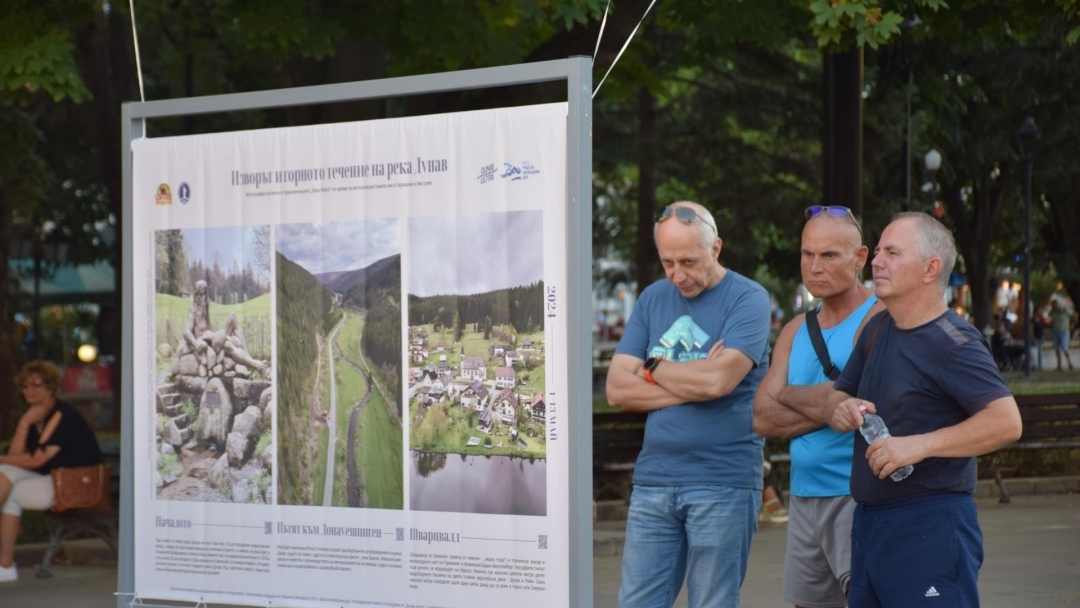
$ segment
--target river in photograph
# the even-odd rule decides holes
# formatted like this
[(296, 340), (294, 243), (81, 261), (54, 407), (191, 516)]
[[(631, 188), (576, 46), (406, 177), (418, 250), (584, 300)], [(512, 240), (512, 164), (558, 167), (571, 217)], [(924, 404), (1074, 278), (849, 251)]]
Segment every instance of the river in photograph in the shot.
[(472, 456), (411, 451), (410, 486), (410, 510), (542, 516), (546, 515), (546, 460), (501, 456)]

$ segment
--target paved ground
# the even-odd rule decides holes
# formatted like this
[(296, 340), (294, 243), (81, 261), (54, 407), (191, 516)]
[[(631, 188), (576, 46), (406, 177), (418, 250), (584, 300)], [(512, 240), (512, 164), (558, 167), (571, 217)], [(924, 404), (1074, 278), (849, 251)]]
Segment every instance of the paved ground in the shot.
[[(983, 608), (1060, 608), (1080, 606), (1080, 494), (1016, 496), (1012, 505), (1000, 505), (993, 499), (979, 500), (980, 521), (984, 531), (987, 558), (982, 571), (980, 584)], [(54, 566), (55, 578), (36, 580), (33, 567), (20, 568), (20, 581), (0, 585), (0, 606), (7, 608), (115, 608), (116, 566), (62, 566)], [(786, 529), (781, 525), (763, 525), (754, 539), (749, 570), (744, 586), (741, 606), (745, 608), (772, 608), (783, 605), (779, 594)], [(594, 560), (596, 608), (615, 607), (619, 580), (620, 556), (599, 554)], [(603, 546), (610, 547), (621, 534), (618, 523), (602, 523), (596, 533), (598, 554)], [(20, 547), (19, 554), (32, 560), (33, 549)], [(675, 606), (686, 607), (685, 593)]]
[[(1015, 496), (1011, 505), (1001, 505), (994, 499), (978, 500), (979, 516), (985, 539), (986, 558), (980, 576), (980, 595), (983, 608), (1074, 608), (1080, 604), (1080, 494)], [(763, 524), (754, 538), (747, 577), (742, 590), (741, 608), (772, 608), (784, 605), (780, 593), (786, 527), (782, 525)], [(595, 580), (595, 607), (616, 606), (620, 557), (616, 555), (594, 558)], [(674, 606), (686, 608), (685, 590)], [(617, 530), (609, 530), (597, 534), (616, 534)]]

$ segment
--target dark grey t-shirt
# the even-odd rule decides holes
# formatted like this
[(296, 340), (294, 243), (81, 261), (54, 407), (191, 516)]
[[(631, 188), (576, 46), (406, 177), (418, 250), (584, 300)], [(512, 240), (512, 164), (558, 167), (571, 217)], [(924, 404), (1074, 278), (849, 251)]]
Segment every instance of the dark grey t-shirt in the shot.
[[(898, 329), (886, 311), (867, 324), (841, 376), (834, 385), (836, 389), (872, 402), (888, 427), (891, 435), (899, 437), (926, 433), (955, 425), (971, 417), (993, 401), (1012, 394), (1000, 374), (981, 334), (967, 322), (950, 310), (938, 318), (921, 326), (907, 330)], [(874, 475), (865, 456), (869, 445), (857, 432), (852, 462), (851, 493), (857, 502), (877, 503), (929, 492), (950, 492), (973, 493), (976, 481), (976, 462), (974, 458), (929, 458), (915, 465), (913, 475), (902, 481), (883, 480)]]

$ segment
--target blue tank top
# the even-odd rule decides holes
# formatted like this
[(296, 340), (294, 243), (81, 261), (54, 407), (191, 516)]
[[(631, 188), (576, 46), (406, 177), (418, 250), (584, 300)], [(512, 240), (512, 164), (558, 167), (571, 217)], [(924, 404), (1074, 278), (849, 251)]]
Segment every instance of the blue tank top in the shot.
[[(826, 427), (793, 439), (790, 446), (792, 468), (790, 478), (791, 494), (801, 497), (828, 497), (849, 495), (850, 491), (851, 460), (854, 447), (854, 432), (840, 433)], [(809, 385), (824, 382), (828, 380), (814, 350), (805, 322), (798, 330), (793, 342), (788, 370), (788, 385)], [(873, 295), (855, 310), (842, 323), (821, 332), (833, 364), (843, 370), (853, 349), (854, 337), (867, 312), (878, 299)]]

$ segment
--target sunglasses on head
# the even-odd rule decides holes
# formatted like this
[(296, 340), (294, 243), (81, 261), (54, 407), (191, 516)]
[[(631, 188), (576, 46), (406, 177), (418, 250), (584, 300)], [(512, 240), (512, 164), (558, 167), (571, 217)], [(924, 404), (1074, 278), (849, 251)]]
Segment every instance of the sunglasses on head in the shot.
[(713, 229), (714, 235), (718, 235), (716, 227), (704, 217), (700, 215), (692, 208), (684, 206), (678, 206), (671, 205), (658, 210), (654, 214), (654, 222), (658, 224), (673, 216), (684, 223), (689, 224), (693, 223), (694, 219), (699, 219), (708, 226)]
[(850, 208), (840, 206), (829, 206), (815, 205), (806, 208), (804, 211), (804, 219), (808, 221), (823, 214), (834, 218), (849, 217), (862, 235), (861, 227)]

